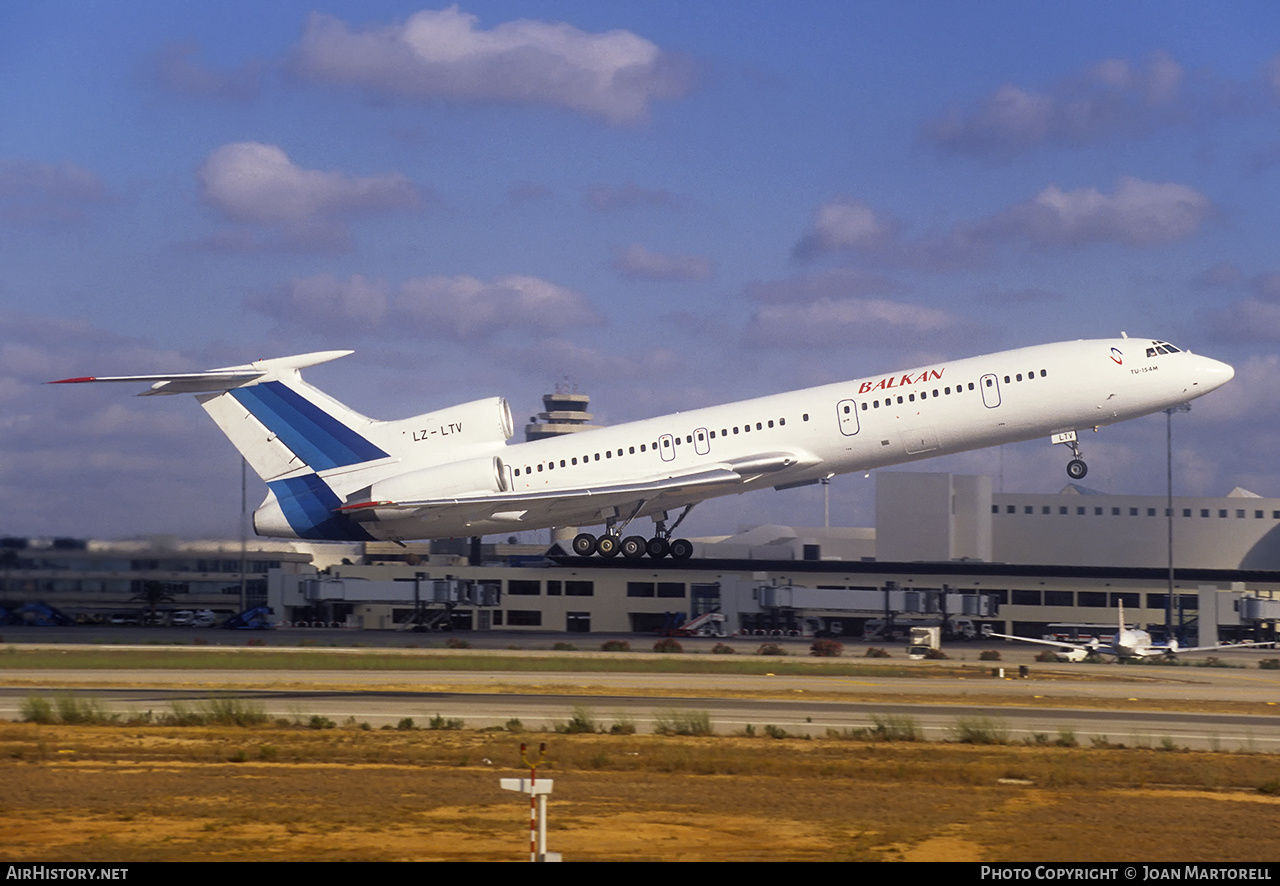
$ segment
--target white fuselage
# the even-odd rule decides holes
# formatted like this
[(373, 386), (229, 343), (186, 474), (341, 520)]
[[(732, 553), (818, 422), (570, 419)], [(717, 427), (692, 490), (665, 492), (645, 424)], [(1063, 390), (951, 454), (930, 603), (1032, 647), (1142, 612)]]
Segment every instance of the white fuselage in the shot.
[[(688, 489), (677, 505), (759, 488), (798, 485), (828, 476), (1105, 425), (1159, 411), (1206, 394), (1234, 376), (1230, 365), (1183, 351), (1155, 349), (1151, 340), (1124, 338), (1056, 343), (935, 364), (526, 443), (488, 445), (469, 451), (468, 458), (491, 455), (499, 458), (508, 497), (580, 489), (609, 489), (625, 483), (659, 480), (728, 465), (744, 477), (737, 485)], [(587, 495), (550, 508), (519, 508), (483, 517), (425, 509), (367, 526), (374, 535), (391, 538), (446, 537), (565, 525), (593, 525), (619, 515), (596, 506)], [(625, 516), (652, 516), (673, 506), (671, 495)], [(323, 477), (342, 495), (340, 471)], [(422, 464), (437, 464), (424, 441)], [(395, 469), (403, 473), (415, 459), (402, 457)], [(368, 473), (352, 482), (369, 483)], [(448, 419), (448, 409), (432, 415)]]

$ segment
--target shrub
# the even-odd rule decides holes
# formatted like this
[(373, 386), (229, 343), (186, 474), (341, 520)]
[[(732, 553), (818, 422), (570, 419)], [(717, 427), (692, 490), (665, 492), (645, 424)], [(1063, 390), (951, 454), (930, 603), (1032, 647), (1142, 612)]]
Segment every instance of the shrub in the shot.
[(931, 648), (925, 653), (924, 658), (927, 660), (950, 660), (950, 657), (940, 649)]
[(980, 661), (1001, 661), (1002, 657), (1000, 652), (996, 650), (985, 650), (980, 653), (979, 658)]
[(321, 715), (312, 715), (307, 724), (308, 728), (319, 730), (336, 728), (336, 723), (332, 720)]
[(610, 640), (602, 643), (601, 650), (608, 652), (629, 652), (631, 648), (629, 642), (625, 640)]
[(36, 695), (30, 695), (20, 704), (20, 714), (23, 721), (41, 724), (50, 724), (55, 722), (52, 703), (46, 698)]
[(767, 643), (761, 645), (756, 652), (757, 655), (766, 656), (784, 656), (788, 654), (785, 649), (779, 645), (774, 643)]
[(843, 650), (843, 644), (835, 640), (827, 638), (819, 638), (812, 643), (810, 649), (810, 655), (818, 657), (841, 657)]
[(555, 732), (561, 734), (586, 734), (595, 733), (599, 731), (590, 708), (578, 706), (573, 709), (570, 719), (564, 723), (555, 725)]
[(400, 731), (409, 731), (415, 729), (413, 718), (405, 717), (400, 720), (396, 725), (396, 729)]
[(673, 638), (668, 637), (658, 640), (653, 647), (653, 652), (658, 653), (679, 653), (683, 652), (681, 644)]
[(869, 647), (865, 653), (864, 657), (873, 659), (880, 658), (887, 658), (891, 657), (889, 652), (883, 648), (875, 647)]
[(460, 730), (464, 728), (464, 720), (456, 718), (446, 718), (439, 714), (437, 714), (428, 721), (428, 728), (432, 730)]
[(1058, 661), (1057, 654), (1052, 650), (1046, 649), (1037, 654), (1034, 660), (1038, 662), (1047, 663), (1053, 663)]
[(722, 655), (729, 654), (734, 654), (737, 652), (733, 647), (723, 643), (718, 643), (714, 645), (711, 651), (714, 654), (718, 654)]
[(873, 715), (872, 719), (874, 726), (870, 733), (871, 738), (886, 741), (900, 741), (913, 742), (923, 740), (923, 735), (915, 719), (906, 715), (889, 715), (883, 716)]
[(1280, 670), (1280, 658), (1270, 658), (1268, 659), (1264, 659), (1259, 662), (1259, 668), (1267, 670)]
[(784, 728), (771, 725), (766, 725), (764, 728), (765, 734), (769, 737), (775, 739), (784, 739), (788, 737), (788, 733)]
[(552, 651), (577, 651), (577, 646), (568, 642), (560, 641), (553, 644)]
[(202, 708), (207, 723), (215, 725), (225, 725), (246, 726), (264, 724), (267, 720), (267, 715), (261, 705), (241, 699), (225, 698), (211, 698), (204, 702)]
[(711, 723), (709, 713), (705, 711), (690, 711), (673, 710), (669, 711), (656, 712), (654, 716), (655, 720), (654, 733), (662, 735), (706, 736), (715, 733)]
[(73, 694), (55, 695), (54, 702), (58, 721), (65, 724), (101, 724), (113, 722), (117, 717), (106, 712), (99, 701), (91, 699), (81, 699)]
[(986, 717), (962, 717), (957, 720), (956, 726), (952, 730), (956, 741), (960, 743), (987, 745), (997, 745), (1008, 744), (1008, 730), (1000, 721)]
[(619, 715), (613, 724), (609, 727), (609, 734), (618, 735), (632, 735), (636, 733), (637, 729), (633, 720), (629, 717), (625, 715)]
[(446, 642), (446, 647), (452, 649), (470, 649), (471, 645), (470, 642), (462, 638), (450, 637)]

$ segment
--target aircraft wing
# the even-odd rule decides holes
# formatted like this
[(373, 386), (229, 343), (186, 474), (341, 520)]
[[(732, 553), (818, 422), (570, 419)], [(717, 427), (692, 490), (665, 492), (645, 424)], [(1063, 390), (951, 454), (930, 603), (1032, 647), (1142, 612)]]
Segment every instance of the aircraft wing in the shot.
[(1194, 647), (1182, 647), (1175, 645), (1152, 646), (1151, 651), (1158, 654), (1180, 654), (1221, 650), (1228, 650), (1240, 648), (1274, 647), (1274, 641), (1248, 641), (1250, 642), (1233, 643)]
[(991, 632), (984, 632), (982, 636), (1020, 641), (1037, 645), (1041, 645), (1059, 648), (1066, 650), (1088, 650), (1090, 647), (1086, 644), (1028, 638), (1014, 635), (1007, 635)]
[(628, 519), (688, 505), (702, 500), (727, 487), (739, 486), (792, 467), (816, 465), (820, 460), (808, 453), (773, 451), (645, 480), (562, 489), (501, 493), (489, 493), (400, 501), (349, 501), (336, 511), (359, 521), (386, 521), (409, 518), (430, 522), (434, 520), (451, 524), (488, 522), (511, 523), (515, 529), (520, 522), (551, 521), (565, 525), (599, 523), (613, 517)]
[(358, 520), (393, 520), (411, 517), (418, 519), (478, 522), (495, 521), (517, 524), (528, 517), (597, 523), (616, 513), (621, 516), (640, 515), (684, 505), (704, 498), (706, 492), (714, 488), (741, 484), (745, 478), (737, 471), (724, 466), (646, 481), (544, 491), (493, 493), (391, 502), (371, 501), (350, 503), (336, 510)]

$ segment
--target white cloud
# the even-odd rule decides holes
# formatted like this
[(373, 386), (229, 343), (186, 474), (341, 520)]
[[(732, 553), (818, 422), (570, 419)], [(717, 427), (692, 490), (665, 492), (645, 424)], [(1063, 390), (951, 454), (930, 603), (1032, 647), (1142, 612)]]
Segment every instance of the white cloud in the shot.
[(423, 277), (406, 280), (392, 291), (384, 281), (358, 275), (342, 278), (327, 274), (294, 279), (275, 292), (247, 299), (247, 307), (279, 321), (282, 328), (351, 336), (373, 334), (393, 339), (428, 332), (441, 339), (470, 341), (510, 329), (546, 331), (600, 324), (602, 319), (582, 294), (530, 275), (505, 275), (488, 282), (468, 275)]
[(714, 264), (708, 257), (696, 255), (664, 254), (651, 251), (641, 244), (636, 243), (615, 251), (612, 266), (626, 277), (657, 280), (693, 280), (706, 279), (714, 273)]
[(597, 211), (608, 212), (641, 207), (667, 209), (678, 209), (682, 207), (682, 201), (678, 196), (666, 190), (644, 188), (630, 183), (622, 186), (594, 185), (589, 188), (585, 197), (587, 207)]
[(295, 223), (348, 214), (418, 209), (423, 202), (418, 188), (403, 175), (395, 174), (361, 178), (339, 173), (305, 169), (295, 165), (280, 147), (253, 142), (242, 142), (225, 145), (213, 151), (201, 166), (198, 173), (204, 199), (234, 221), (264, 224)]
[(603, 118), (613, 123), (632, 123), (646, 119), (653, 99), (677, 97), (688, 88), (689, 78), (682, 64), (647, 40), (622, 29), (592, 35), (566, 24), (525, 19), (502, 23), (488, 31), (478, 28), (478, 18), (453, 6), (443, 10), (428, 10), (415, 13), (402, 23), (355, 29), (335, 17), (313, 12), (294, 55), (294, 69), (307, 79), (366, 88), (379, 95), (410, 98), (556, 105)]
[(554, 377), (568, 377), (577, 379), (626, 380), (632, 383), (668, 382), (680, 372), (683, 363), (677, 352), (666, 349), (647, 350), (636, 356), (629, 356), (611, 351), (602, 351), (559, 339), (553, 339), (537, 343), (537, 347), (524, 349), (516, 354), (516, 362), (527, 371)]
[(1076, 245), (1105, 242), (1116, 242), (1137, 247), (1151, 247), (1189, 238), (1212, 216), (1213, 208), (1208, 198), (1192, 188), (1178, 183), (1153, 183), (1125, 176), (1118, 181), (1113, 194), (1106, 195), (1091, 187), (1065, 191), (1051, 184), (1032, 199), (1015, 205), (977, 226), (976, 233), (1006, 238), (1023, 238), (1045, 245)]
[(1139, 248), (1160, 246), (1195, 236), (1216, 210), (1207, 197), (1189, 186), (1176, 183), (1155, 183), (1124, 176), (1109, 195), (1089, 186), (1068, 191), (1051, 184), (1031, 199), (1014, 204), (987, 218), (955, 224), (949, 229), (913, 238), (906, 235), (898, 222), (854, 199), (831, 200), (819, 208), (811, 225), (793, 249), (793, 257), (803, 261), (846, 252), (869, 265), (939, 271), (970, 268), (989, 263), (996, 248), (1021, 241), (1047, 247), (1074, 247), (1111, 242)]
[(873, 345), (882, 346), (890, 342), (922, 344), (940, 337), (948, 337), (966, 332), (966, 324), (948, 312), (929, 307), (873, 298), (824, 298), (800, 304), (776, 303), (762, 305), (755, 313), (746, 331), (746, 342), (753, 346), (784, 347)]
[(218, 98), (236, 101), (248, 101), (257, 97), (260, 91), (264, 65), (259, 62), (250, 62), (232, 71), (226, 72), (217, 71), (202, 64), (199, 59), (201, 49), (193, 41), (166, 45), (157, 55), (155, 61), (155, 74), (162, 86), (175, 92), (200, 98)]
[(1263, 68), (1262, 75), (1263, 81), (1272, 93), (1274, 98), (1280, 99), (1280, 53), (1270, 59)]
[(363, 328), (378, 327), (384, 320), (388, 310), (386, 287), (382, 281), (373, 281), (361, 275), (354, 275), (344, 281), (328, 273), (310, 277), (293, 279), (276, 297), (250, 300), (250, 306), (282, 321), (285, 325), (313, 329), (350, 332)]
[(109, 202), (111, 198), (98, 176), (82, 167), (68, 163), (55, 164), (39, 162), (23, 158), (0, 159), (0, 223), (23, 224), (71, 223), (81, 221), (89, 208)]
[(1202, 328), (1212, 337), (1220, 341), (1257, 343), (1280, 342), (1280, 304), (1255, 298), (1249, 298), (1209, 312)]
[(794, 257), (803, 259), (841, 250), (878, 250), (893, 242), (899, 235), (900, 225), (878, 213), (862, 201), (842, 197), (820, 206), (809, 229), (793, 250)]
[(397, 311), (421, 327), (446, 331), (459, 339), (471, 339), (508, 328), (552, 331), (567, 327), (599, 324), (602, 320), (585, 297), (571, 290), (532, 276), (506, 275), (487, 282), (468, 275), (450, 277), (438, 276), (410, 279), (401, 286), (397, 300)]
[(971, 110), (952, 109), (945, 116), (926, 125), (926, 137), (949, 151), (982, 155), (1006, 155), (1053, 142), (1080, 144), (1119, 134), (1138, 134), (1220, 111), (1214, 99), (1202, 100), (1191, 92), (1183, 69), (1168, 53), (1156, 52), (1140, 66), (1123, 59), (1109, 59), (1086, 68), (1081, 73), (1042, 92), (1006, 83)]

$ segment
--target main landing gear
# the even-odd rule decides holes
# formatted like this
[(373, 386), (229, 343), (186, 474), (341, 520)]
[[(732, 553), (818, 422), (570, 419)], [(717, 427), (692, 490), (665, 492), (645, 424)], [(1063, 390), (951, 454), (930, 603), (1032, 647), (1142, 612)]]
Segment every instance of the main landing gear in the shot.
[(626, 559), (633, 560), (642, 558), (646, 555), (653, 559), (661, 559), (669, 556), (678, 561), (688, 560), (693, 554), (692, 542), (682, 538), (672, 539), (658, 536), (646, 540), (641, 536), (629, 536), (621, 539), (616, 535), (605, 534), (597, 538), (589, 533), (581, 533), (572, 540), (573, 554), (582, 557), (588, 557), (595, 553), (607, 558), (613, 558), (620, 554)]
[(586, 558), (596, 553), (609, 559), (620, 554), (626, 559), (633, 560), (648, 556), (653, 559), (660, 559), (669, 556), (678, 561), (689, 560), (693, 553), (692, 543), (682, 538), (671, 539), (670, 534), (691, 510), (692, 505), (686, 507), (674, 524), (669, 529), (665, 526), (667, 515), (665, 511), (654, 515), (655, 536), (647, 540), (641, 536), (635, 535), (623, 537), (621, 534), (630, 518), (620, 526), (615, 526), (616, 518), (606, 521), (607, 533), (597, 538), (589, 533), (580, 533), (572, 540), (572, 550), (575, 555)]

